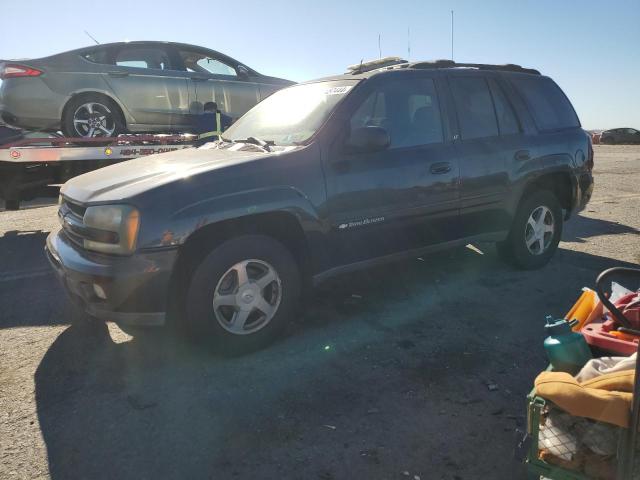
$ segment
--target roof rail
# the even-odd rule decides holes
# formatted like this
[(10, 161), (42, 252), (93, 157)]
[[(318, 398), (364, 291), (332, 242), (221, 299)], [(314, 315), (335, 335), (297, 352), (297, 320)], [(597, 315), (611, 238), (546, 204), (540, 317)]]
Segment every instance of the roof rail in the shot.
[(365, 62), (361, 62), (347, 67), (347, 74), (358, 74), (377, 69), (407, 63), (407, 61), (399, 57), (385, 57), (382, 58)]
[(414, 62), (406, 64), (406, 68), (425, 69), (452, 68), (475, 68), (481, 70), (487, 70), (508, 71), (540, 75), (539, 71), (535, 69), (527, 68), (514, 64), (505, 64), (501, 65), (472, 63), (458, 63), (451, 60), (437, 60), (433, 61)]

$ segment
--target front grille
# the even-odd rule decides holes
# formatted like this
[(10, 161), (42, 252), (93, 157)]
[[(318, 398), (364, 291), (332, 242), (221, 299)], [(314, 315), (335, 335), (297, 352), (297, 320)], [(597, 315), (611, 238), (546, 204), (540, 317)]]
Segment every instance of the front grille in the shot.
[(70, 211), (82, 221), (83, 218), (86, 210), (86, 207), (84, 207), (78, 204), (65, 200), (64, 202), (67, 206)]
[(59, 209), (59, 218), (64, 232), (69, 240), (78, 245), (83, 247), (83, 237), (78, 231), (77, 227), (83, 225), (83, 219), (86, 208), (81, 205), (68, 200), (65, 197)]

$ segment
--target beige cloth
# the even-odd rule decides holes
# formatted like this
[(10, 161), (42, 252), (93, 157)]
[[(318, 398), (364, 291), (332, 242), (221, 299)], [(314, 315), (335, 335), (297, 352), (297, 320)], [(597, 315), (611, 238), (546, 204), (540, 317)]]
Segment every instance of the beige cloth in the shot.
[(636, 361), (636, 353), (628, 357), (605, 357), (595, 358), (588, 361), (576, 376), (576, 380), (581, 383), (604, 374), (617, 372), (627, 370), (635, 369)]

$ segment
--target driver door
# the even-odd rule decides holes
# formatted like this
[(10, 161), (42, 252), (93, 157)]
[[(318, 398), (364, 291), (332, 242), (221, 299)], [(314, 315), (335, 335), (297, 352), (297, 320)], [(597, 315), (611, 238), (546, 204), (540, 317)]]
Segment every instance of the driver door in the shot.
[(260, 101), (260, 88), (256, 82), (252, 82), (248, 75), (227, 62), (224, 58), (219, 58), (212, 52), (204, 50), (180, 50), (180, 55), (187, 71), (190, 75), (190, 79), (194, 82), (196, 101), (203, 105), (208, 102), (215, 102), (220, 110), (234, 119), (238, 118)]
[(344, 149), (344, 140), (336, 142), (328, 160), (326, 172), (330, 241), (338, 264), (348, 264), (453, 240), (457, 234), (459, 169), (453, 146), (449, 138), (444, 103), (438, 93), (440, 89), (435, 79), (428, 76), (402, 77), (379, 82), (366, 93), (345, 127), (347, 137), (354, 129), (369, 126), (383, 127), (389, 134), (391, 142), (388, 148), (377, 152), (350, 153)]

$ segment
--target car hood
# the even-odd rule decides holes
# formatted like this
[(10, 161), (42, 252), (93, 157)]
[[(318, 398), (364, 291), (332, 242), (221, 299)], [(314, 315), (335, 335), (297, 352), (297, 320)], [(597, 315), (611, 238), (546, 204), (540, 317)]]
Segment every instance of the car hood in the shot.
[(62, 195), (80, 203), (111, 203), (125, 200), (162, 185), (202, 173), (221, 169), (231, 166), (262, 159), (295, 148), (291, 147), (271, 152), (266, 152), (253, 146), (238, 144), (229, 149), (191, 148), (130, 160), (87, 173), (73, 178), (63, 185), (61, 191)]

